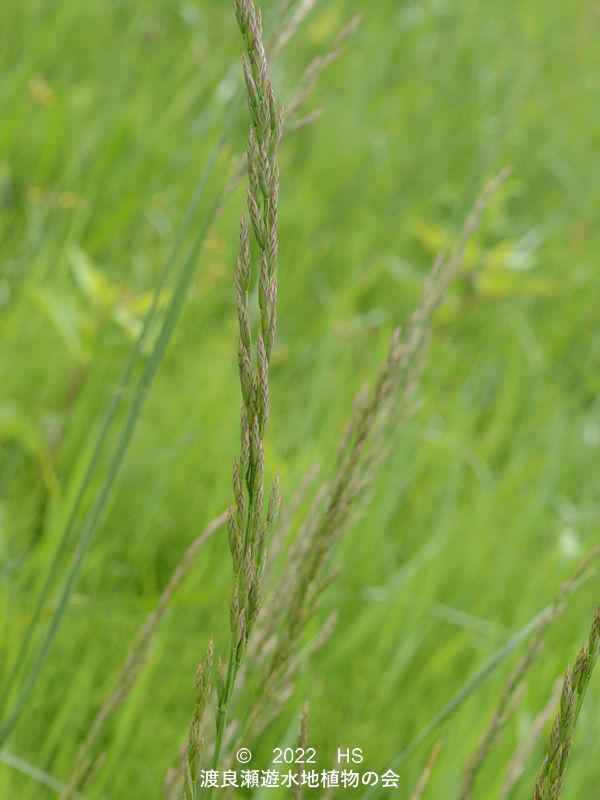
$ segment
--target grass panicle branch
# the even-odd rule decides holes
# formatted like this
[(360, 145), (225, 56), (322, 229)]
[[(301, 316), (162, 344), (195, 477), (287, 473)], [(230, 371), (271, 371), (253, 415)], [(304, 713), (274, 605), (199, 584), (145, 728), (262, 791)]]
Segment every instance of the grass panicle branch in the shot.
[[(501, 10), (483, 2), (461, 22), (461, 40), (444, 47), (441, 81), (428, 81), (431, 64), (440, 60), (440, 19), (435, 15), (371, 7), (364, 28), (357, 7), (330, 7), (313, 0), (259, 0), (230, 0), (241, 37), (237, 76), (233, 76), (219, 3), (147, 10), (58, 1), (29, 16), (23, 4), (8, 4), (6, 23), (17, 38), (6, 54), (6, 115), (0, 127), (0, 228), (7, 245), (0, 285), (5, 400), (0, 403), (0, 535), (5, 616), (0, 704), (0, 797), (155, 794), (167, 764), (166, 800), (232, 800), (241, 793), (264, 797), (273, 782), (297, 800), (308, 794), (301, 763), (274, 776), (238, 769), (236, 748), (251, 746), (253, 766), (263, 766), (271, 744), (307, 746), (309, 719), (301, 690), (315, 654), (331, 637), (337, 620), (329, 592), (339, 571), (341, 537), (389, 522), (399, 508), (407, 539), (377, 531), (378, 548), (343, 547), (351, 578), (379, 572), (362, 601), (345, 583), (336, 590), (354, 620), (334, 658), (323, 658), (324, 678), (368, 677), (377, 689), (364, 703), (342, 691), (337, 714), (322, 716), (318, 740), (334, 742), (336, 722), (354, 705), (381, 719), (398, 684), (412, 696), (432, 680), (451, 688), (441, 702), (423, 697), (415, 714), (400, 702), (396, 724), (370, 726), (368, 747), (382, 755), (375, 787), (357, 784), (362, 800), (390, 794), (379, 769), (400, 773), (401, 791), (414, 800), (436, 793), (466, 800), (495, 787), (499, 799), (524, 791), (536, 800), (595, 795), (593, 770), (571, 760), (574, 735), (600, 650), (600, 607), (583, 646), (531, 714), (523, 737), (515, 718), (525, 706), (551, 627), (595, 569), (596, 548), (538, 610), (531, 606), (552, 582), (556, 559), (538, 559), (519, 604), (523, 619), (516, 633), (468, 609), (476, 586), (455, 581), (465, 570), (486, 581), (490, 551), (463, 534), (483, 527), (502, 541), (500, 570), (508, 580), (486, 588), (514, 620), (516, 597), (504, 590), (525, 562), (535, 564), (537, 539), (557, 510), (563, 556), (591, 538), (596, 515), (592, 462), (599, 438), (586, 370), (554, 380), (555, 367), (594, 343), (576, 324), (593, 316), (600, 284), (594, 285), (590, 180), (539, 223), (589, 161), (597, 118), (588, 99), (595, 7), (532, 16), (545, 44), (556, 30), (577, 48), (545, 47), (543, 80), (536, 82), (536, 124), (523, 100), (536, 66), (516, 82), (496, 79), (514, 65), (500, 45), (482, 73), (479, 52)], [(292, 455), (323, 459), (323, 428), (336, 427), (329, 399), (356, 373), (347, 357), (331, 372), (332, 353), (350, 348), (346, 325), (324, 338), (314, 318), (292, 365), (277, 340), (279, 166), (282, 137), (303, 129), (325, 112), (315, 90), (324, 79), (323, 94), (346, 93), (322, 141), (288, 165), (298, 189), (289, 215), (302, 222), (311, 253), (327, 267), (296, 281), (296, 323), (314, 298), (334, 324), (352, 307), (352, 330), (382, 331), (397, 293), (423, 289), (416, 311), (390, 334), (389, 347), (356, 398), (330, 471), (292, 485), (280, 520), (279, 463), (292, 474)], [(211, 514), (215, 466), (196, 446), (208, 440), (217, 459), (224, 416), (223, 386), (211, 385), (199, 408), (198, 392), (229, 357), (214, 322), (223, 316), (224, 201), (241, 182), (247, 185), (225, 305), (234, 313), (241, 402), (228, 508), (201, 532)], [(479, 112), (493, 105), (509, 112), (521, 134), (512, 144), (520, 174), (492, 210), (490, 234), (468, 242), (505, 170), (485, 189), (449, 254), (440, 254), (424, 277), (416, 253), (436, 254), (449, 231), (430, 216), (432, 198), (442, 217), (456, 195), (453, 174), (481, 174), (507, 126)], [(215, 636), (182, 607), (209, 599), (204, 584), (191, 598), (176, 598), (206, 540), (217, 531), (232, 567), (222, 586), (228, 600)], [(420, 405), (421, 381), (440, 306), (460, 266), (462, 279), (439, 320), (453, 335), (437, 349), (430, 384), (453, 389), (441, 415), (427, 402), (428, 431), (404, 427)], [(187, 720), (158, 728), (186, 680), (184, 668), (166, 685), (150, 666), (176, 662), (178, 650), (195, 639), (195, 684), (189, 670)], [(179, 564), (157, 589), (147, 556), (159, 529), (171, 530), (181, 511), (195, 529), (178, 553), (172, 536), (154, 562)], [(278, 359), (287, 364), (280, 377), (292, 400), (276, 459), (268, 436)], [(390, 174), (412, 188), (401, 231), (409, 259), (394, 254), (395, 227), (385, 223), (399, 198)], [(189, 299), (194, 303), (163, 379), (165, 391), (144, 409)], [(545, 159), (556, 177), (541, 194), (535, 132), (552, 126)], [(103, 647), (113, 618), (121, 629), (139, 617), (121, 653)], [(582, 132), (569, 152), (570, 127), (547, 99), (564, 98)], [(400, 40), (412, 85), (386, 80)], [(500, 675), (486, 720), (474, 699), (495, 669)], [(293, 381), (307, 364), (314, 379), (300, 408)], [(358, 252), (369, 255), (357, 282), (338, 292)], [(228, 147), (247, 99), (247, 112), (242, 153)], [(457, 80), (475, 82), (480, 103), (453, 91)], [(274, 69), (284, 47), (305, 29), (308, 39)], [(395, 630), (403, 620), (399, 648), (384, 635), (374, 651), (373, 632)], [(532, 26), (529, 7), (512, 24), (517, 39)], [(353, 65), (336, 90), (339, 58), (350, 51)], [(341, 172), (346, 194), (328, 223), (321, 212), (339, 196)], [(469, 732), (467, 750), (452, 718), (458, 711)], [(566, 252), (578, 262), (566, 275), (556, 260)], [(326, 778), (321, 799), (345, 794)], [(434, 130), (461, 134), (438, 148)], [(72, 740), (74, 708), (80, 708), (81, 738)], [(140, 53), (149, 92), (135, 82)], [(188, 466), (200, 458), (191, 500)], [(500, 764), (500, 737), (516, 739)], [(106, 694), (86, 691), (102, 672)], [(478, 661), (465, 673), (465, 641)], [(427, 170), (404, 154), (422, 152)], [(167, 619), (169, 641), (155, 641)], [(407, 783), (408, 757), (419, 767)]]
[[(196, 243), (188, 254), (177, 281), (177, 286), (163, 325), (164, 332), (159, 335), (142, 377), (133, 391), (132, 408), (118, 435), (111, 457), (111, 462), (98, 495), (84, 522), (70, 570), (64, 583), (61, 596), (46, 638), (36, 656), (16, 702), (0, 726), (0, 743), (7, 738), (17, 721), (33, 689), (51, 646), (85, 556), (95, 535), (104, 509), (108, 501), (147, 391), (173, 329), (172, 320), (176, 319), (186, 294), (196, 257), (211, 223), (221, 206), (220, 201), (237, 185), (234, 179), (201, 219)], [(211, 155), (188, 208), (153, 294), (150, 307), (104, 416), (82, 479), (64, 525), (55, 553), (24, 636), (9, 679), (5, 683), (0, 705), (4, 707), (17, 683), (20, 674), (27, 662), (26, 657), (44, 605), (49, 596), (68, 543), (75, 529), (79, 513), (91, 484), (111, 429), (126, 396), (134, 370), (159, 310), (159, 299), (173, 271), (178, 257), (207, 192), (209, 179), (235, 117), (235, 109), (230, 108), (224, 123), (222, 134)], [(292, 38), (305, 14), (281, 24), (280, 33), (285, 37), (277, 46), (278, 50)], [(277, 11), (279, 19), (283, 18), (290, 4), (283, 1)]]
[[(335, 615), (327, 621), (311, 646), (299, 657), (303, 649), (300, 640), (308, 620), (313, 616), (323, 594), (336, 573), (325, 567), (336, 541), (349, 522), (350, 514), (371, 483), (387, 452), (385, 440), (390, 438), (390, 428), (395, 428), (410, 415), (428, 340), (432, 317), (453, 277), (459, 268), (466, 243), (477, 227), (489, 196), (509, 174), (505, 168), (487, 185), (466, 221), (451, 257), (438, 256), (425, 287), (423, 301), (413, 315), (403, 337), (399, 329), (392, 336), (388, 357), (381, 368), (370, 396), (366, 390), (361, 391), (355, 401), (353, 415), (339, 450), (336, 473), (332, 482), (321, 489), (311, 511), (298, 532), (288, 558), (288, 567), (268, 597), (250, 653), (253, 673), (257, 664), (262, 664), (262, 676), (255, 701), (242, 725), (229, 733), (228, 746), (242, 737), (255, 738), (280, 711), (291, 694), (295, 678), (317, 648), (330, 636), (335, 620)], [(510, 652), (538, 623), (538, 618), (518, 635), (503, 652)], [(245, 504), (248, 496), (241, 495), (237, 477), (239, 470), (233, 474), (237, 497)], [(246, 234), (242, 228), (240, 251), (244, 253)], [(247, 669), (241, 673), (242, 684), (247, 674)], [(215, 753), (221, 744), (216, 740)], [(230, 521), (230, 531), (235, 529)], [(233, 511), (230, 516), (236, 522)]]
[(317, 0), (301, 0), (289, 15), (288, 12), (294, 0), (283, 0), (281, 12), (281, 22), (274, 31), (269, 41), (267, 50), (271, 50), (275, 53), (286, 45), (315, 6)]
[(600, 607), (596, 610), (589, 636), (588, 643), (581, 647), (572, 670), (568, 664), (564, 680), (560, 702), (560, 707), (551, 730), (548, 750), (538, 773), (533, 793), (532, 800), (561, 800), (564, 777), (572, 745), (574, 733), (585, 695), (600, 649)]
[[(347, 39), (356, 33), (363, 17), (358, 13), (350, 19), (336, 35), (332, 48), (324, 54), (316, 56), (308, 65), (301, 76), (298, 89), (290, 101), (287, 109), (290, 119), (296, 116), (316, 87), (318, 79), (321, 73), (340, 56), (342, 46)], [(306, 117), (297, 117), (291, 124), (291, 129), (296, 130), (305, 124)]]

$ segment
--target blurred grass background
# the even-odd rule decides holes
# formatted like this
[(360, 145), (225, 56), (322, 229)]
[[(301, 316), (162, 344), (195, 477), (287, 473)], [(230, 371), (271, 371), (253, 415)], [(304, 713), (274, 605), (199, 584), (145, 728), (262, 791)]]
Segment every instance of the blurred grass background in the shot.
[[(320, 80), (309, 107), (326, 109), (321, 119), (287, 138), (281, 148), (279, 307), (267, 449), (267, 473), (281, 472), (284, 504), (314, 461), (330, 465), (356, 389), (375, 374), (394, 327), (408, 320), (438, 247), (451, 245), (483, 181), (508, 162), (514, 173), (494, 198), (466, 255), (464, 269), (436, 319), (419, 411), (397, 442), (366, 513), (337, 551), (342, 570), (321, 613), (340, 609), (337, 631), (304, 676), (288, 711), (256, 747), (264, 754), (283, 744), (305, 698), (311, 703), (310, 741), (328, 769), (338, 746), (362, 746), (367, 767), (382, 771), (487, 657), (552, 599), (560, 583), (598, 538), (600, 417), (599, 245), (600, 146), (600, 3), (486, 0), (360, 3), (321, 0), (292, 41), (271, 63), (276, 95), (286, 103), (311, 57), (329, 50), (336, 33), (356, 10), (364, 12), (360, 29)], [(7, 678), (98, 427), (232, 96), (241, 91), (240, 43), (230, 2), (4, 0), (0, 30), (0, 520), (2, 628), (0, 669)], [(8, 750), (64, 781), (73, 767), (76, 750), (135, 634), (190, 540), (229, 502), (231, 464), (237, 445), (239, 408), (233, 275), (241, 190), (228, 199), (200, 257), (185, 311), (149, 397), (109, 507), (44, 671), (9, 743)], [(156, 798), (190, 723), (194, 667), (212, 632), (220, 649), (226, 648), (230, 567), (226, 538), (217, 536), (206, 547), (161, 628), (140, 682), (103, 742), (108, 760), (87, 793), (90, 798)], [(496, 798), (508, 760), (588, 631), (599, 590), (595, 576), (577, 594), (554, 627), (518, 710), (477, 785), (476, 798)], [(515, 653), (440, 730), (444, 747), (424, 797), (451, 797), (497, 699)], [(600, 776), (600, 691), (594, 678), (576, 737), (564, 797), (594, 797)], [(0, 764), (0, 796), (10, 798), (54, 797), (56, 793)], [(433, 738), (402, 765), (399, 796), (409, 796), (433, 743)], [(220, 176), (245, 144), (246, 119), (241, 112), (219, 163)], [(543, 750), (544, 736), (512, 796), (528, 798)], [(55, 608), (45, 605), (36, 643)], [(89, 507), (102, 475), (100, 468), (85, 504)]]

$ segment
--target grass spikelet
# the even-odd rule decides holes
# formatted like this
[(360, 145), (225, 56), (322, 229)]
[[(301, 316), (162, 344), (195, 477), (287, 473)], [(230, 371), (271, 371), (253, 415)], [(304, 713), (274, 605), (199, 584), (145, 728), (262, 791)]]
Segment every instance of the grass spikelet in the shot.
[(203, 715), (211, 689), (213, 668), (213, 642), (211, 637), (205, 658), (199, 662), (196, 679), (196, 691), (193, 716), (189, 734), (184, 775), (184, 800), (196, 800), (197, 795), (196, 784), (198, 776), (200, 755), (204, 746), (204, 741), (200, 727)]

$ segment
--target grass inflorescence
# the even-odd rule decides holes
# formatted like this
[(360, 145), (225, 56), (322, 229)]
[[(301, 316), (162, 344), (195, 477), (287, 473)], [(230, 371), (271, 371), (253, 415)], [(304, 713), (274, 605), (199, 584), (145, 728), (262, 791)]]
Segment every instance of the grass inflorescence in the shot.
[[(263, 512), (265, 447), (263, 441), (269, 414), (269, 366), (275, 340), (277, 287), (275, 270), (278, 254), (277, 219), (278, 215), (279, 173), (277, 151), (283, 132), (283, 109), (277, 107), (268, 72), (263, 36), (261, 11), (255, 8), (253, 0), (239, 0), (234, 7), (244, 45), (243, 66), (247, 102), (251, 120), (247, 149), (248, 188), (247, 199), (251, 229), (259, 251), (258, 282), (258, 298), (260, 321), (256, 344), (253, 349), (248, 309), (249, 288), (253, 270), (246, 216), (241, 217), (236, 274), (237, 307), (239, 328), (238, 361), (242, 399), (241, 420), (241, 450), (239, 458), (234, 460), (233, 477), (234, 509), (229, 508), (227, 523), (234, 578), (234, 585), (230, 603), (230, 647), (225, 667), (219, 658), (217, 669), (217, 706), (213, 769), (218, 767), (224, 733), (236, 679), (261, 603), (261, 578), (264, 568), (268, 539), (277, 518), (280, 503), (279, 478), (275, 479)], [(188, 750), (185, 777), (185, 796), (190, 800), (195, 797), (198, 754), (200, 747), (199, 729), (207, 694), (206, 684), (202, 682), (196, 702)]]

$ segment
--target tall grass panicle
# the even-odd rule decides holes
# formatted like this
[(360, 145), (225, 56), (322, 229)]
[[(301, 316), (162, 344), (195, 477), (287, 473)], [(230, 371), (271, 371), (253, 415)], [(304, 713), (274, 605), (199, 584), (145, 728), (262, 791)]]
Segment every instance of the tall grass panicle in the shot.
[[(283, 129), (283, 108), (277, 108), (271, 83), (268, 76), (260, 10), (256, 9), (253, 0), (234, 0), (234, 8), (245, 48), (242, 57), (248, 107), (251, 121), (247, 146), (248, 183), (247, 194), (248, 209), (252, 232), (259, 251), (258, 280), (259, 330), (253, 348), (248, 309), (252, 264), (248, 226), (243, 213), (240, 225), (236, 274), (237, 309), (239, 326), (238, 359), (242, 399), (241, 416), (241, 451), (233, 466), (233, 489), (235, 508), (228, 509), (228, 539), (233, 565), (234, 585), (230, 603), (230, 645), (226, 669), (219, 658), (217, 667), (217, 708), (213, 766), (217, 767), (230, 704), (236, 678), (261, 601), (261, 576), (264, 568), (267, 539), (277, 517), (280, 501), (278, 476), (274, 481), (265, 514), (263, 510), (264, 480), (264, 434), (269, 414), (268, 370), (275, 337), (277, 284), (275, 270), (278, 254), (277, 219), (278, 212), (279, 172), (276, 156)], [(196, 701), (188, 749), (184, 793), (187, 800), (195, 797), (200, 720), (204, 704)], [(202, 686), (198, 691), (203, 699), (204, 691)]]
[[(208, 523), (204, 531), (196, 537), (174, 569), (155, 607), (148, 615), (130, 648), (110, 690), (96, 714), (78, 751), (75, 766), (60, 800), (68, 800), (76, 790), (85, 787), (96, 770), (101, 756), (97, 746), (108, 719), (120, 709), (135, 685), (137, 677), (145, 663), (150, 644), (158, 626), (164, 618), (173, 596), (193, 566), (200, 547), (228, 520), (226, 510)], [(319, 74), (340, 55), (342, 45), (356, 30), (360, 22), (360, 17), (356, 16), (343, 26), (335, 38), (333, 46), (322, 55), (313, 59), (300, 78), (300, 87), (292, 95), (285, 118), (290, 117), (289, 108), (296, 117), (284, 130), (285, 135), (307, 125), (323, 113), (323, 108), (297, 117), (316, 85)], [(270, 49), (277, 53), (297, 32), (300, 24), (310, 9), (306, 8), (301, 18), (295, 16), (290, 20), (281, 19), (278, 29), (279, 33), (271, 37)], [(214, 213), (214, 219), (219, 214), (226, 199), (238, 185), (247, 169), (247, 155), (245, 150), (240, 157), (233, 176), (225, 190), (220, 204)], [(285, 17), (287, 5), (282, 1), (277, 11), (277, 18)], [(288, 512), (293, 509), (295, 503), (292, 499)]]
[(560, 800), (566, 768), (571, 750), (574, 732), (594, 666), (600, 650), (600, 606), (595, 613), (587, 645), (583, 645), (579, 652), (573, 670), (568, 664), (563, 685), (559, 710), (552, 726), (548, 750), (538, 773), (532, 800)]

